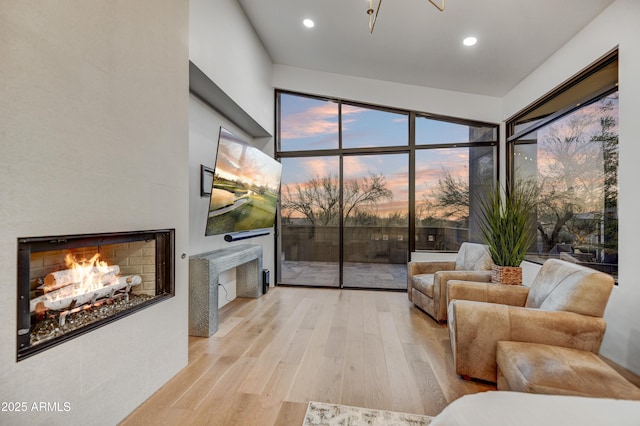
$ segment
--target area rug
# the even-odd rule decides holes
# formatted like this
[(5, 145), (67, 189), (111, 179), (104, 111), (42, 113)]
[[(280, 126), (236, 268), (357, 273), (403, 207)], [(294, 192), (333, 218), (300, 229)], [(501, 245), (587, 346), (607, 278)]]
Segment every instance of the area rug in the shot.
[(424, 426), (431, 424), (432, 417), (422, 415), (356, 407), (311, 401), (307, 409), (303, 426), (332, 426), (336, 425), (345, 426)]

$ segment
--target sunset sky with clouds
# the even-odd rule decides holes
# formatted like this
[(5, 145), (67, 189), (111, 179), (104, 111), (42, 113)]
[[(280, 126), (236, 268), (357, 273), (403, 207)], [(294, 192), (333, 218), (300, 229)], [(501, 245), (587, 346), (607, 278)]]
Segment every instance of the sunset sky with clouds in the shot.
[[(339, 105), (335, 102), (301, 96), (281, 94), (281, 117), (280, 142), (282, 151), (295, 151), (337, 149), (339, 144), (339, 125), (338, 117)], [(343, 149), (391, 146), (408, 146), (409, 134), (408, 115), (344, 104), (342, 110)], [(344, 176), (345, 180), (377, 174), (385, 175), (388, 190), (393, 192), (393, 199), (379, 202), (374, 211), (383, 216), (398, 212), (406, 214), (408, 210), (408, 188), (409, 156), (405, 153), (367, 155), (344, 155)], [(449, 147), (440, 149), (418, 150), (416, 154), (416, 199), (419, 203), (436, 185), (446, 171), (456, 178), (468, 179), (469, 147), (455, 148)], [(330, 174), (337, 177), (339, 173), (339, 158), (335, 155), (292, 158), (282, 158), (283, 168), (283, 186), (304, 185), (312, 175), (325, 176)], [(418, 117), (416, 121), (416, 145), (425, 145), (469, 142), (469, 126)]]

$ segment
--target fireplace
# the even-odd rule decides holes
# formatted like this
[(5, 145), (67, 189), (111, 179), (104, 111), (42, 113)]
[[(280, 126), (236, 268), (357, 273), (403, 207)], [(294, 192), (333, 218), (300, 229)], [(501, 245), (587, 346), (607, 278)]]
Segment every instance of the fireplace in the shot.
[(17, 361), (21, 360), (166, 299), (174, 296), (174, 229), (163, 230), (26, 238), (18, 238), (17, 323)]

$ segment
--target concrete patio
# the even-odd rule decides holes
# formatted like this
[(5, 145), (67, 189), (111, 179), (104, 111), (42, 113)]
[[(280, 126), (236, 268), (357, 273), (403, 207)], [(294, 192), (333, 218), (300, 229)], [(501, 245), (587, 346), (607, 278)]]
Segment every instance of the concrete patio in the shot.
[[(343, 271), (344, 281), (344, 288), (367, 288), (400, 290), (406, 289), (407, 277), (407, 269), (406, 264), (359, 263), (345, 262)], [(288, 261), (282, 261), (281, 284), (326, 287), (339, 287), (339, 264), (335, 262)]]

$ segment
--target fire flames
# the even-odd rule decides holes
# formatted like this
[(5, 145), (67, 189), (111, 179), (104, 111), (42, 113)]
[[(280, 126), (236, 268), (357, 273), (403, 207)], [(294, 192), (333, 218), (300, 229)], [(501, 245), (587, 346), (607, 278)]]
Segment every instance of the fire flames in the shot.
[(88, 291), (97, 288), (102, 287), (104, 283), (112, 281), (115, 277), (113, 270), (105, 261), (100, 260), (100, 253), (96, 253), (90, 260), (85, 259), (77, 260), (72, 253), (68, 253), (65, 257), (65, 262), (71, 276), (69, 277), (70, 283), (81, 283), (81, 287)]
[(127, 293), (130, 286), (141, 284), (141, 277), (135, 276), (119, 277), (120, 269), (118, 265), (110, 265), (106, 262), (100, 260), (100, 254), (96, 253), (89, 260), (83, 259), (78, 260), (71, 252), (65, 256), (66, 269), (50, 273), (45, 276), (43, 285), (38, 288), (43, 290), (44, 294), (31, 300), (31, 312), (42, 312), (49, 309), (58, 310), (66, 309), (72, 306), (77, 306), (88, 303), (94, 303), (98, 298), (113, 297), (116, 291), (127, 288)]
[(114, 280), (119, 272), (119, 266), (109, 266), (107, 262), (99, 260), (101, 254), (97, 253), (89, 260), (83, 259), (78, 260), (71, 252), (65, 256), (66, 270), (57, 271), (46, 275), (42, 289), (45, 293), (56, 291), (57, 298), (69, 296), (71, 292), (77, 294), (98, 289)]

